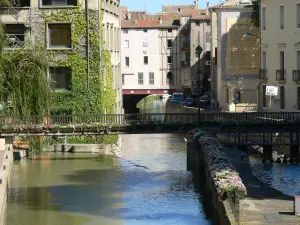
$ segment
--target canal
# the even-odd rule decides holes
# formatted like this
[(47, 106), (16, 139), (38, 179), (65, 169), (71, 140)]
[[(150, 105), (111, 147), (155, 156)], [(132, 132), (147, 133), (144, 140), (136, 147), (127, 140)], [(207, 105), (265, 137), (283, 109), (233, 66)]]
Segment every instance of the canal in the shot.
[[(145, 225), (149, 224), (162, 225), (174, 224), (179, 225), (211, 224), (209, 217), (203, 207), (203, 197), (200, 186), (195, 182), (191, 173), (186, 171), (186, 146), (183, 135), (173, 134), (145, 134), (141, 135), (122, 135), (122, 155), (115, 157), (106, 155), (61, 153), (52, 154), (47, 158), (15, 162), (12, 170), (10, 195), (8, 201), (6, 225), (13, 225), (108, 225)], [(165, 108), (165, 101), (159, 100), (153, 100), (142, 103), (141, 112), (163, 112)]]

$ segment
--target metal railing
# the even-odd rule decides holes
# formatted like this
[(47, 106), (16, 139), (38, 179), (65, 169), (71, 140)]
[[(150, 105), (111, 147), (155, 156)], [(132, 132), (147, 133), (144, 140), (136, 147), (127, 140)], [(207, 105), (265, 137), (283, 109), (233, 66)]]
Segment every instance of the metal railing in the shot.
[[(8, 116), (0, 116), (0, 128), (7, 126), (34, 126), (57, 125), (61, 126), (74, 125), (115, 125), (138, 124), (159, 124), (182, 123), (197, 123), (198, 119), (198, 113), (153, 113), (149, 114), (104, 114), (82, 115), (55, 115), (47, 117), (43, 116), (18, 117)], [(264, 112), (234, 113), (225, 113), (227, 112), (215, 113), (206, 112), (200, 114), (200, 124), (212, 123), (219, 124), (229, 124), (233, 123), (246, 124), (252, 124), (259, 123), (268, 125), (277, 124), (294, 124), (300, 122), (300, 112), (286, 112), (282, 113)]]
[(268, 78), (268, 70), (266, 69), (260, 69), (259, 74), (259, 79), (262, 80), (267, 80)]
[(5, 34), (4, 45), (4, 47), (9, 47), (7, 48), (15, 47), (19, 47), (24, 45), (25, 43), (25, 34)]
[(276, 70), (276, 80), (279, 81), (285, 81), (286, 80), (285, 73), (286, 75), (286, 71), (284, 70)]
[(294, 70), (292, 71), (293, 77), (294, 78), (292, 78), (294, 82), (300, 82), (300, 70)]

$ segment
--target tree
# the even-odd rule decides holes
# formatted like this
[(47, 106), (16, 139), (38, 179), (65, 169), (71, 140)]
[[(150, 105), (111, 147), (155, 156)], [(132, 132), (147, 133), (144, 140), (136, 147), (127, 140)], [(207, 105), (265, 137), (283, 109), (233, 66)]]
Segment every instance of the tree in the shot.
[(252, 2), (252, 6), (253, 10), (251, 16), (251, 20), (254, 26), (259, 27), (260, 25), (260, 4), (261, 0), (253, 0)]

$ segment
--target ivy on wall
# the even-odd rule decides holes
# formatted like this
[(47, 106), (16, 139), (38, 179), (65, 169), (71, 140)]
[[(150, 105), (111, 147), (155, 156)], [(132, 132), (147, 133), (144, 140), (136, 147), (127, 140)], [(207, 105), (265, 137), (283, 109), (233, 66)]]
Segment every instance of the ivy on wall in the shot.
[[(89, 10), (89, 62), (90, 74), (88, 82), (87, 65), (87, 59), (81, 53), (85, 51), (86, 23), (85, 10), (80, 4), (78, 8), (67, 9), (51, 10), (45, 14), (45, 23), (71, 23), (71, 30), (72, 50), (52, 50), (50, 54), (52, 54), (54, 67), (69, 67), (72, 71), (72, 91), (53, 92), (51, 98), (52, 106), (51, 110), (53, 113), (60, 114), (67, 111), (74, 114), (97, 113), (104, 114), (102, 113), (113, 114), (115, 108), (117, 92), (114, 88), (113, 72), (112, 68), (110, 51), (104, 50), (103, 32), (102, 27), (103, 14), (98, 19), (98, 12), (94, 10)], [(117, 139), (117, 135), (100, 135), (92, 137), (70, 137), (68, 140), (69, 143), (116, 143)], [(58, 55), (62, 55), (58, 60), (54, 57)], [(100, 21), (100, 27), (98, 25)]]
[(255, 25), (257, 27), (261, 26), (260, 25), (260, 4), (261, 0), (253, 0), (252, 2), (252, 6), (253, 10), (251, 16), (251, 20), (254, 26)]

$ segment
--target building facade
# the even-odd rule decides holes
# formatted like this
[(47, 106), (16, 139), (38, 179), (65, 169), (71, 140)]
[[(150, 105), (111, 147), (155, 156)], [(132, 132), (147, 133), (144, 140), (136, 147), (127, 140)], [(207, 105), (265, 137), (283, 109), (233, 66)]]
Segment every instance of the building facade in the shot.
[(210, 8), (212, 21), (211, 34), (211, 44), (213, 51), (212, 57), (213, 61), (211, 69), (212, 77), (212, 89), (213, 97), (216, 97), (216, 107), (220, 108), (226, 111), (238, 112), (249, 111), (257, 111), (257, 105), (259, 93), (259, 84), (260, 54), (260, 46), (259, 29), (253, 26), (250, 19), (252, 10), (248, 3), (242, 4), (238, 1), (231, 0), (222, 5)]
[[(300, 2), (295, 0), (290, 1), (270, 0), (261, 0), (261, 18), (260, 22), (261, 28), (261, 64), (260, 79), (261, 83), (260, 88), (260, 92), (261, 98), (260, 105), (263, 111), (281, 112), (282, 111), (295, 112), (300, 110), (300, 42)], [(274, 86), (278, 88), (277, 96), (266, 96), (266, 86)]]
[[(206, 58), (210, 58), (210, 44), (207, 40), (207, 36), (210, 30), (210, 19), (205, 10), (198, 10), (196, 2), (194, 5), (170, 6), (163, 6), (163, 12), (160, 14), (147, 14), (144, 12), (127, 12), (127, 16), (123, 15), (126, 19), (122, 21), (122, 46), (122, 63), (123, 89), (148, 89), (157, 89), (168, 90), (166, 93), (175, 91), (177, 89), (184, 89), (186, 97), (191, 95), (196, 88), (196, 74), (200, 65), (203, 77), (209, 78), (210, 69), (206, 69), (210, 64)], [(159, 72), (154, 74), (155, 80), (155, 84), (146, 84), (138, 81), (144, 68), (145, 74), (149, 73), (147, 65), (141, 60), (136, 60), (144, 57), (152, 57), (153, 63), (150, 69)], [(157, 45), (158, 48), (151, 48), (143, 46), (140, 42), (146, 42), (142, 40), (148, 40), (151, 35), (151, 46)], [(195, 53), (195, 49), (199, 44), (203, 49), (199, 60)], [(134, 65), (128, 64), (128, 59), (130, 62), (134, 61)], [(136, 45), (128, 45), (128, 43), (133, 43)], [(149, 32), (143, 32), (148, 28)], [(147, 56), (147, 54), (152, 54), (152, 56)]]
[(118, 113), (122, 112), (122, 103), (120, 69), (120, 19), (119, 0), (115, 0), (109, 1), (105, 0), (79, 1), (75, 0), (71, 1), (60, 2), (44, 0), (29, 0), (21, 2), (17, 5), (10, 7), (0, 9), (0, 17), (5, 26), (5, 37), (4, 50), (10, 50), (14, 48), (25, 47), (30, 47), (37, 44), (45, 46), (51, 60), (48, 75), (53, 84), (55, 103), (52, 108), (52, 113), (83, 113), (90, 110), (103, 113)]
[(163, 88), (162, 84), (162, 80), (160, 76), (160, 65), (158, 33), (159, 33), (158, 28), (159, 21), (139, 21), (139, 24), (134, 24), (134, 22), (124, 21), (122, 27), (122, 33), (121, 37), (122, 43), (121, 47), (122, 49), (121, 53), (122, 65), (122, 82), (124, 90), (134, 90), (145, 89), (149, 90), (154, 89), (159, 89)]

